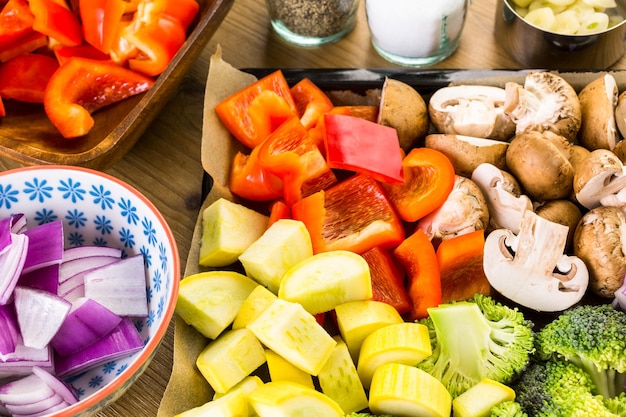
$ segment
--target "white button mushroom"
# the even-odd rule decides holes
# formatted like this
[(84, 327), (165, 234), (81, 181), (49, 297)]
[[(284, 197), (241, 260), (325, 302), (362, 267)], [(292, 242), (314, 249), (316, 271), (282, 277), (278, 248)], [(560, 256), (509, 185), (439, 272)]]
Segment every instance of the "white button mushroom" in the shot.
[(492, 232), (486, 237), (483, 264), (485, 273), (492, 287), (501, 294), (514, 302), (533, 310), (548, 312), (562, 311), (572, 306), (581, 300), (585, 293), (589, 284), (589, 274), (585, 263), (577, 257), (564, 255), (568, 227), (545, 219), (530, 210), (525, 212), (520, 231), (517, 235), (506, 229), (500, 229)]

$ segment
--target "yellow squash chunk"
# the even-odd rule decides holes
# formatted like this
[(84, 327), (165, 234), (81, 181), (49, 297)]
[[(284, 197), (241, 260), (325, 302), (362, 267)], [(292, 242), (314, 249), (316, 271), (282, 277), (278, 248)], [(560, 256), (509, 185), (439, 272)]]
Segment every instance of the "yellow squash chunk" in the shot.
[(325, 395), (315, 390), (296, 383), (284, 381), (278, 381), (274, 382), (269, 382), (250, 393), (248, 399), (251, 406), (259, 417), (343, 417), (344, 413), (340, 407), (331, 399)]
[(199, 257), (199, 264), (208, 267), (221, 267), (234, 263), (243, 252), (255, 241), (261, 236), (267, 227), (268, 217), (237, 203), (222, 198), (217, 200), (205, 209), (202, 214), (203, 221), (202, 230), (202, 236)]
[(281, 281), (278, 296), (282, 299), (299, 303), (311, 314), (316, 314), (333, 310), (336, 306), (351, 301), (372, 299), (372, 290), (369, 266), (363, 257), (355, 253), (342, 250), (318, 253), (308, 258), (296, 265), (286, 272)]
[(364, 387), (369, 388), (376, 369), (385, 364), (396, 363), (414, 366), (433, 353), (432, 352), (428, 329), (425, 325), (413, 322), (394, 324), (383, 327), (375, 331), (365, 338), (360, 351), (357, 369)]
[(292, 364), (270, 349), (266, 349), (266, 359), (271, 381), (288, 381), (297, 383), (315, 389), (312, 376)]
[(215, 392), (213, 398), (215, 400), (220, 398), (235, 390), (239, 389), (243, 391), (246, 396), (252, 391), (260, 386), (264, 384), (264, 382), (259, 376), (255, 375), (249, 375), (226, 392), (222, 393)]
[(349, 302), (339, 305), (335, 308), (336, 318), (340, 333), (348, 348), (354, 362), (357, 362), (362, 342), (365, 338), (374, 331), (387, 325), (403, 323), (403, 319), (395, 308), (388, 304), (383, 302), (371, 300)]
[(326, 361), (331, 355), (336, 342), (316, 320), (314, 316), (305, 310), (300, 304), (277, 299), (264, 310), (259, 317), (248, 324), (247, 328), (254, 333), (263, 344), (303, 371), (316, 376)]
[(413, 366), (394, 363), (389, 363), (378, 368), (374, 375), (369, 393), (369, 408), (375, 414), (387, 414), (396, 417), (449, 417), (451, 412), (451, 396), (442, 383), (436, 378), (424, 371)]
[(192, 326), (200, 333), (210, 339), (214, 339), (232, 323), (243, 303), (249, 295), (258, 285), (255, 281), (241, 274), (231, 271), (211, 271), (196, 274), (185, 278), (180, 282), (176, 308), (176, 313), (188, 324)]
[(237, 313), (232, 325), (232, 329), (242, 328), (246, 327), (247, 324), (254, 319), (268, 306), (278, 297), (266, 288), (259, 284), (249, 295), (243, 303)]
[(491, 414), (491, 409), (495, 406), (506, 401), (513, 401), (515, 398), (515, 391), (506, 385), (488, 378), (483, 378), (480, 382), (475, 385), (455, 398), (452, 403), (453, 413), (453, 417), (489, 417)]
[(360, 411), (368, 407), (368, 400), (364, 389), (346, 344), (340, 337), (336, 336), (335, 339), (337, 343), (332, 354), (318, 375), (318, 379), (322, 392), (336, 402), (342, 409), (347, 414)]
[(240, 389), (234, 390), (216, 400), (208, 402), (203, 405), (186, 411), (175, 416), (176, 417), (244, 417), (250, 415), (250, 408), (246, 394)]
[(212, 342), (201, 352), (196, 361), (196, 365), (215, 392), (224, 393), (248, 376), (265, 362), (265, 355), (264, 348), (252, 332), (247, 329), (228, 330)]
[(277, 294), (281, 280), (286, 271), (303, 260), (313, 255), (311, 239), (308, 230), (302, 221), (288, 219), (280, 219), (274, 223), (264, 232), (262, 236), (249, 246), (239, 257), (247, 275), (266, 287), (275, 294)]

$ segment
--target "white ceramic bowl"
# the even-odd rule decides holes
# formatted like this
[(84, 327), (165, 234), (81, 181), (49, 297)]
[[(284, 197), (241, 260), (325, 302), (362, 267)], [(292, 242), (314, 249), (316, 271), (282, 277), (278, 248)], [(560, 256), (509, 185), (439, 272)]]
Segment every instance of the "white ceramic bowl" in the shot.
[(148, 366), (166, 332), (174, 312), (180, 277), (180, 260), (174, 236), (164, 218), (150, 201), (135, 189), (113, 176), (85, 168), (65, 166), (35, 166), (0, 172), (0, 218), (16, 213), (24, 213), (28, 220), (28, 227), (58, 219), (63, 221), (66, 247), (81, 245), (96, 244), (120, 248), (127, 255), (142, 253), (145, 259), (147, 283), (149, 316), (144, 319), (133, 319), (144, 340), (144, 348), (132, 356), (99, 366), (67, 381), (79, 398), (79, 402), (61, 411), (48, 415), (53, 417), (90, 416), (105, 408), (121, 396)]

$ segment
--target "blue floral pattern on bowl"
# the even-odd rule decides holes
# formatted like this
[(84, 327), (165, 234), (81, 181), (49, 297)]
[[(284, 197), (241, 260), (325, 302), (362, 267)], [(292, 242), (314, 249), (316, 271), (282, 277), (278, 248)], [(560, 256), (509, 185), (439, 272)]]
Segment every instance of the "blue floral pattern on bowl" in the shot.
[(104, 408), (120, 396), (146, 368), (166, 331), (174, 311), (180, 276), (180, 261), (174, 237), (166, 222), (156, 208), (138, 191), (112, 176), (85, 168), (65, 166), (41, 166), (16, 169), (0, 173), (0, 216), (5, 217), (11, 214), (22, 213), (26, 214), (28, 227), (58, 220), (63, 222), (66, 247), (89, 245), (110, 246), (120, 248), (124, 257), (140, 253), (143, 255), (147, 278), (146, 287), (148, 298), (148, 317), (133, 320), (143, 338), (145, 347), (142, 351), (128, 357), (106, 363), (67, 380), (79, 398), (79, 403), (52, 416), (92, 415)]

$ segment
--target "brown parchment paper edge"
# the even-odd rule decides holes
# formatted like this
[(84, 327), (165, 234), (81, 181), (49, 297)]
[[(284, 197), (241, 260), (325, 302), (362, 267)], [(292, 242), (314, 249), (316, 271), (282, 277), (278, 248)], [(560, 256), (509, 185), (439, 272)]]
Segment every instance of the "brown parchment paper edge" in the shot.
[[(201, 159), (203, 168), (213, 180), (212, 188), (201, 206), (194, 230), (193, 236), (184, 274), (187, 277), (203, 270), (199, 265), (199, 251), (202, 232), (202, 211), (219, 198), (234, 199), (228, 188), (228, 176), (232, 159), (237, 152), (246, 149), (234, 141), (213, 110), (216, 104), (257, 79), (251, 74), (238, 70), (222, 60), (221, 49), (219, 45), (210, 60), (204, 102)], [(195, 366), (196, 358), (209, 341), (175, 315), (174, 351), (172, 373), (158, 411), (157, 417), (172, 417), (184, 411), (202, 405), (213, 398), (214, 392)], [(605, 73), (615, 76), (620, 92), (626, 90), (626, 71), (591, 71), (571, 73), (567, 72), (560, 73), (578, 92), (589, 82)], [(525, 75), (517, 77), (496, 77), (462, 80), (456, 80), (453, 84), (471, 84), (490, 85), (502, 87), (509, 81), (523, 84)]]

